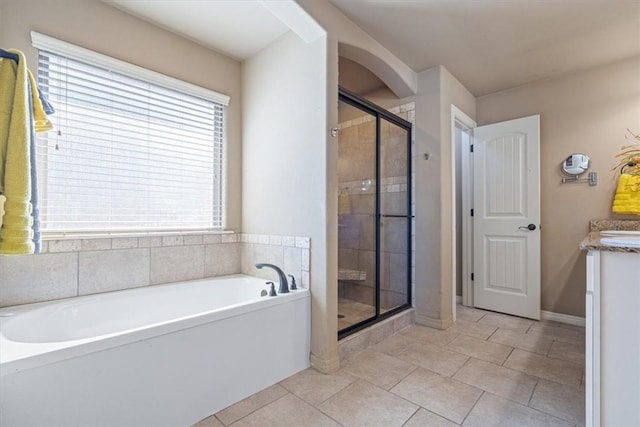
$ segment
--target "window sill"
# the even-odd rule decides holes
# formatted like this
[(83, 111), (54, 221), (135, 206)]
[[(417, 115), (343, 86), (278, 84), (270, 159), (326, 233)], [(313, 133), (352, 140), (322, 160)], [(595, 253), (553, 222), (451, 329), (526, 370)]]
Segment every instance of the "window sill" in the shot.
[(220, 235), (237, 234), (232, 230), (211, 230), (204, 229), (200, 230), (169, 230), (147, 231), (129, 231), (125, 232), (121, 231), (107, 232), (100, 231), (54, 232), (50, 232), (42, 231), (42, 241), (65, 240), (74, 240), (81, 239), (85, 240), (92, 239), (132, 238), (147, 237), (167, 237), (176, 236), (199, 235)]

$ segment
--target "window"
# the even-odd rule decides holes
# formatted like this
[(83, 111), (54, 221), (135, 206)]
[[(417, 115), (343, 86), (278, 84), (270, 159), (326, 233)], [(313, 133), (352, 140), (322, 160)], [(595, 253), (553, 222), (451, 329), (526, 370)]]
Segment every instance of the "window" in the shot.
[[(224, 225), (224, 205), (225, 104), (229, 101), (225, 96), (187, 84), (41, 35), (36, 36), (82, 52), (81, 58), (49, 50), (34, 43), (39, 49), (38, 82), (57, 112), (50, 118), (56, 128), (38, 139), (38, 165), (41, 221), (43, 230), (53, 232), (78, 231), (102, 232), (207, 229), (222, 229)], [(127, 73), (113, 68), (132, 69), (139, 72)]]

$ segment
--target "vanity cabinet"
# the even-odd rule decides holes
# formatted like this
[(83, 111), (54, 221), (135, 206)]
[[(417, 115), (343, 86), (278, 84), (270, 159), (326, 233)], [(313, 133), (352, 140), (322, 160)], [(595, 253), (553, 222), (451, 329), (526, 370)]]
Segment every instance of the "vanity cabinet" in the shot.
[(640, 254), (633, 250), (628, 252), (623, 248), (590, 249), (587, 255), (586, 314), (586, 426), (640, 426)]

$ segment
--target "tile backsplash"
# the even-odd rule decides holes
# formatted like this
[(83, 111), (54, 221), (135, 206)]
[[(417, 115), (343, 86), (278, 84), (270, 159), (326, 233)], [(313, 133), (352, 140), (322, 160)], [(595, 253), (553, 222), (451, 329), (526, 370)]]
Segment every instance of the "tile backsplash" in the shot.
[(174, 234), (162, 236), (52, 240), (43, 242), (42, 254), (23, 256), (0, 256), (0, 307), (44, 301), (180, 281), (242, 273), (270, 279), (278, 279), (271, 270), (257, 270), (253, 265), (257, 262), (267, 262), (282, 266), (287, 274), (294, 274), (299, 285), (308, 287), (310, 270), (310, 239), (301, 237), (247, 234)]

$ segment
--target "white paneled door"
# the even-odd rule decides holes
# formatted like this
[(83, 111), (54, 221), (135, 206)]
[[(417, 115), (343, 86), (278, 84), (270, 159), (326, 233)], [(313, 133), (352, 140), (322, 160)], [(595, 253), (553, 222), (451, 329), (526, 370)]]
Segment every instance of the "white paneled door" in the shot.
[(539, 115), (478, 127), (474, 131), (473, 161), (474, 165), (474, 236), (474, 306), (533, 319), (540, 319), (540, 158)]

